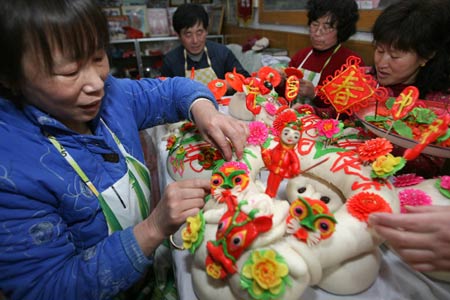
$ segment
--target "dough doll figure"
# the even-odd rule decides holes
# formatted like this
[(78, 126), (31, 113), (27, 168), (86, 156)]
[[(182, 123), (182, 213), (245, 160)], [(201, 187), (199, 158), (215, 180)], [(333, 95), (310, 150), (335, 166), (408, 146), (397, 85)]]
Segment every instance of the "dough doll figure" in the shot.
[(291, 110), (286, 110), (279, 115), (274, 122), (274, 130), (277, 132), (279, 140), (278, 144), (273, 149), (262, 149), (261, 153), (265, 166), (269, 170), (269, 174), (267, 183), (266, 194), (272, 197), (276, 196), (281, 181), (285, 178), (291, 178), (297, 176), (300, 172), (300, 162), (295, 149), (301, 136), (301, 121), (297, 119), (296, 113)]

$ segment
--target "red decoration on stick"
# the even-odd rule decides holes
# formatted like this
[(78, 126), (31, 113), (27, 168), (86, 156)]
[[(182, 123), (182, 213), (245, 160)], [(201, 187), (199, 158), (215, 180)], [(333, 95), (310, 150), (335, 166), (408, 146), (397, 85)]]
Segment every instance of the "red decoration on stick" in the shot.
[(344, 112), (350, 115), (357, 109), (368, 105), (369, 100), (384, 100), (387, 94), (384, 88), (375, 88), (376, 84), (373, 78), (369, 74), (364, 74), (359, 65), (361, 59), (352, 56), (347, 59), (347, 63), (343, 65), (340, 70), (337, 70), (334, 77), (328, 76), (324, 83), (316, 88), (318, 94), (325, 102), (333, 104), (332, 105), (339, 114)]
[(431, 143), (435, 141), (435, 140), (446, 132), (450, 123), (450, 115), (447, 114), (442, 117), (436, 119), (430, 126), (427, 131), (423, 134), (419, 144), (410, 149), (406, 149), (403, 156), (407, 160), (411, 160), (415, 158)]
[(292, 75), (288, 77), (286, 81), (285, 92), (285, 97), (287, 101), (292, 102), (297, 96), (299, 92), (300, 84), (299, 80), (296, 75)]
[(419, 96), (419, 90), (414, 86), (409, 86), (404, 89), (396, 99), (392, 107), (392, 115), (394, 120), (398, 120), (404, 118), (414, 107), (417, 100)]

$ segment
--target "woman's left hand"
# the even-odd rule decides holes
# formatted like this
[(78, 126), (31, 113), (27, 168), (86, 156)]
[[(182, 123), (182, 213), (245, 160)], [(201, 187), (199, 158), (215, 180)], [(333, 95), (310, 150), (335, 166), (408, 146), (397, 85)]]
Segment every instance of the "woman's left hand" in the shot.
[(228, 161), (232, 159), (233, 149), (238, 159), (242, 159), (244, 149), (249, 132), (248, 125), (244, 122), (219, 112), (216, 109), (212, 103), (208, 101), (199, 101), (193, 105), (191, 111), (194, 117), (196, 125), (207, 142), (211, 143), (213, 146), (221, 151), (224, 157)]
[(387, 242), (398, 254), (402, 259), (418, 271), (424, 272), (433, 271), (450, 271), (450, 206), (424, 206), (420, 207), (407, 207), (407, 213), (397, 214), (375, 213), (370, 215), (369, 219), (369, 223), (381, 237), (385, 238)]

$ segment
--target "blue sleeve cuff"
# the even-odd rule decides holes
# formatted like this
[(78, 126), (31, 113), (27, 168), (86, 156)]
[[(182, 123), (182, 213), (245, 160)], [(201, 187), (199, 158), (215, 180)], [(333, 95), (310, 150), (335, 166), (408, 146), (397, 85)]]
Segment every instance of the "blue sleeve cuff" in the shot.
[(144, 273), (150, 264), (154, 263), (152, 257), (146, 257), (139, 246), (137, 242), (133, 233), (133, 227), (129, 227), (119, 233), (121, 242), (125, 252), (128, 258), (133, 266), (139, 273)]

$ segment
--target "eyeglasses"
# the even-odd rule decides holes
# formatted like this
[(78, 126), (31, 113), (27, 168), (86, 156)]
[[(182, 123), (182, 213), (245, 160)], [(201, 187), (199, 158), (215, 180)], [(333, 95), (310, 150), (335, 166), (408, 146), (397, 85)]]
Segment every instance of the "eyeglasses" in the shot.
[(332, 32), (336, 30), (337, 29), (327, 23), (322, 23), (315, 21), (314, 21), (310, 23), (309, 27), (310, 31), (315, 33), (319, 31), (320, 29), (323, 34), (327, 34)]

